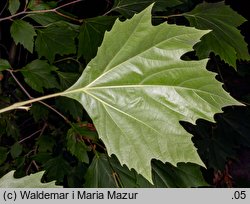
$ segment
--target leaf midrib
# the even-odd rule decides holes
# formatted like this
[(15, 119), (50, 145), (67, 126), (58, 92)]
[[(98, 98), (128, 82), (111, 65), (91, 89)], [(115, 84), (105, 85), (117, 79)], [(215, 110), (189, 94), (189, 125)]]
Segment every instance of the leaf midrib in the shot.
[[(121, 85), (119, 86), (111, 86), (93, 87), (85, 87), (72, 90), (67, 91), (62, 93), (62, 95), (66, 95), (79, 92), (85, 92), (86, 94), (89, 93), (88, 90), (108, 89), (123, 88), (156, 88), (154, 87), (164, 88), (164, 87), (166, 88), (183, 89), (191, 91), (198, 92), (221, 98), (223, 98), (225, 101), (225, 98), (221, 96), (214, 93), (212, 93), (197, 89), (186, 87), (181, 87), (170, 85)], [(227, 100), (230, 102), (231, 102), (230, 100), (226, 99)]]

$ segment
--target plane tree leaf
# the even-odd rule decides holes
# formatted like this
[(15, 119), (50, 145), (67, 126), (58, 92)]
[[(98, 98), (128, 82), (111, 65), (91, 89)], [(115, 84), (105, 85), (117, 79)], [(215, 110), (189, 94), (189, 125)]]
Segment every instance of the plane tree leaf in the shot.
[(106, 146), (109, 155), (115, 154), (121, 163), (127, 165), (129, 169), (133, 168), (151, 182), (151, 162), (153, 158), (175, 165), (179, 162), (190, 162), (203, 165), (191, 140), (191, 134), (187, 133), (178, 122), (183, 120), (194, 124), (199, 117), (213, 122), (214, 113), (220, 112), (223, 106), (240, 104), (222, 89), (221, 83), (215, 80), (215, 74), (206, 70), (207, 60), (195, 61), (184, 61), (180, 59), (183, 54), (192, 50), (193, 45), (198, 42), (201, 37), (208, 32), (189, 27), (164, 24), (152, 27), (151, 20), (151, 6), (131, 19), (124, 22), (116, 21), (112, 30), (105, 35), (103, 43), (99, 49), (97, 55), (87, 66), (82, 75), (76, 83), (62, 94), (78, 101), (82, 104), (92, 119), (100, 137)]
[(11, 26), (10, 33), (11, 31), (11, 36), (12, 36), (16, 44), (21, 43), (28, 51), (33, 52), (34, 40), (35, 35), (36, 37), (36, 33), (34, 27), (29, 23), (25, 21), (21, 20), (14, 20)]
[(204, 2), (201, 4), (199, 4), (191, 11), (183, 14), (189, 21), (191, 25), (199, 29), (209, 29), (213, 31), (202, 37), (201, 42), (194, 47), (196, 51), (199, 58), (205, 58), (209, 56), (210, 52), (214, 52), (215, 54), (220, 56), (225, 62), (232, 66), (236, 68), (236, 60), (239, 59), (246, 60), (250, 60), (250, 56), (248, 52), (247, 45), (243, 37), (237, 27), (247, 20), (244, 18), (222, 2), (214, 3), (208, 3)]
[(47, 183), (41, 183), (41, 179), (44, 173), (43, 171), (33, 174), (20, 178), (14, 178), (14, 171), (11, 171), (5, 175), (1, 178), (0, 179), (0, 188), (56, 188), (61, 187), (56, 185), (55, 186), (55, 182), (54, 181)]

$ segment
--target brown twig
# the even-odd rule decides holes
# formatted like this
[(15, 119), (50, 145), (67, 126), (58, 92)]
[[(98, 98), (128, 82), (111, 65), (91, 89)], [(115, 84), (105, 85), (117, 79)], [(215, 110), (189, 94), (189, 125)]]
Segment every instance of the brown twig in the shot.
[(25, 141), (26, 141), (26, 140), (31, 138), (37, 134), (43, 131), (43, 127), (42, 129), (38, 130), (30, 135), (24, 138), (17, 143), (21, 143)]
[[(0, 18), (0, 22), (6, 20), (10, 20), (15, 17), (17, 17), (21, 15), (29, 14), (46, 13), (53, 12), (57, 13), (57, 14), (62, 16), (63, 15), (63, 16), (72, 20), (74, 20), (80, 22), (82, 21), (77, 19), (76, 19), (69, 16), (67, 16), (63, 14), (60, 12), (57, 11), (57, 10), (73, 4), (75, 4), (84, 0), (76, 0), (71, 2), (70, 2), (63, 5), (57, 7), (53, 9), (44, 10), (28, 11), (25, 10), (18, 13), (14, 14), (13, 15), (2, 18)], [(59, 13), (61, 14), (58, 14)]]

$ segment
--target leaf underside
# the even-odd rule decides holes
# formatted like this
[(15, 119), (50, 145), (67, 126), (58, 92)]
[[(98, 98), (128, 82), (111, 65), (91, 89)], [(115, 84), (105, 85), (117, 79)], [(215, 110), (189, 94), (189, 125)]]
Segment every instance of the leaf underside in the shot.
[(223, 106), (239, 104), (223, 90), (220, 83), (215, 80), (215, 74), (205, 70), (207, 60), (195, 61), (184, 61), (179, 58), (191, 49), (207, 31), (203, 31), (188, 27), (165, 24), (151, 26), (151, 6), (129, 20), (124, 22), (116, 21), (111, 31), (106, 33), (102, 44), (98, 51), (97, 55), (87, 66), (79, 80), (71, 87), (62, 94), (77, 100), (82, 104), (92, 119), (100, 137), (103, 141), (109, 154), (115, 154), (121, 163), (133, 168), (147, 179), (152, 182), (151, 173), (151, 159), (157, 159), (175, 165), (179, 162), (191, 162), (203, 165), (191, 140), (191, 135), (185, 131), (179, 123), (181, 120), (193, 123), (199, 118), (213, 121), (213, 115), (221, 110)]
[(56, 186), (54, 180), (53, 182), (45, 183), (41, 183), (41, 177), (42, 177), (44, 172), (43, 171), (23, 177), (24, 178), (17, 178), (19, 179), (14, 178), (14, 171), (11, 171), (5, 175), (1, 178), (0, 179), (0, 188), (40, 188), (57, 188), (61, 186)]

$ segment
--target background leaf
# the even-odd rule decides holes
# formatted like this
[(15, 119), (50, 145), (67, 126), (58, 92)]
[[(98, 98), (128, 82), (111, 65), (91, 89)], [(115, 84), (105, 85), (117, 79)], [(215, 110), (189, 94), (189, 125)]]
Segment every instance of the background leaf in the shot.
[(90, 166), (88, 169), (88, 170), (85, 177), (86, 182), (84, 187), (93, 188), (103, 187), (107, 187), (112, 188), (119, 187), (115, 181), (112, 168), (111, 167), (109, 164), (109, 162), (107, 156), (103, 154), (99, 155), (94, 157)]
[(9, 4), (8, 8), (11, 14), (11, 15), (15, 14), (18, 10), (20, 6), (20, 1), (18, 0), (8, 0)]
[(11, 36), (12, 36), (16, 44), (20, 43), (21, 44), (28, 50), (31, 52), (33, 52), (34, 40), (35, 35), (36, 37), (36, 33), (34, 27), (29, 23), (22, 20), (14, 20), (11, 26), (10, 33), (11, 31)]
[(37, 143), (38, 149), (38, 151), (41, 152), (52, 152), (53, 148), (53, 147), (56, 142), (52, 135), (41, 135), (37, 140), (36, 145)]
[(208, 186), (201, 173), (199, 165), (188, 163), (187, 164), (181, 163), (176, 167), (168, 163), (164, 164), (162, 162), (154, 160), (152, 162), (152, 171), (153, 185), (148, 181), (136, 172), (134, 169), (130, 170), (124, 165), (122, 166), (114, 155), (108, 158), (104, 153), (100, 155), (96, 156), (92, 162), (93, 162), (89, 168), (85, 177), (87, 181), (87, 187), (102, 188), (109, 187), (110, 184), (115, 187), (132, 188), (174, 188), (203, 187)]
[(236, 59), (250, 60), (250, 56), (248, 52), (247, 45), (243, 37), (237, 27), (247, 20), (238, 14), (223, 2), (213, 3), (209, 3), (203, 2), (202, 4), (198, 4), (192, 11), (183, 14), (189, 21), (191, 25), (199, 29), (210, 29), (213, 31), (208, 34), (202, 37), (201, 42), (194, 47), (196, 51), (199, 58), (205, 58), (209, 56), (210, 52), (214, 52), (215, 54), (220, 56), (224, 61), (235, 68), (236, 68)]
[(8, 149), (6, 147), (2, 147), (1, 145), (0, 150), (0, 165), (4, 163), (7, 157), (8, 153)]
[(39, 24), (43, 26), (49, 26), (49, 25), (57, 22), (64, 21), (65, 19), (64, 17), (57, 15), (59, 14), (53, 13), (38, 13), (34, 14), (30, 14), (26, 16), (30, 18)]
[(117, 17), (111, 16), (100, 16), (98, 17), (92, 18), (84, 20), (82, 25), (80, 28), (80, 33), (78, 39), (79, 39), (78, 58), (82, 56), (86, 59), (87, 63), (88, 62), (96, 55), (97, 51), (97, 49), (100, 45), (102, 41), (104, 34), (105, 31), (110, 30), (112, 26), (116, 18)]
[(23, 68), (20, 71), (24, 77), (25, 82), (35, 90), (43, 93), (43, 88), (54, 88), (58, 87), (58, 82), (57, 82), (55, 77), (51, 72), (55, 70), (55, 67), (52, 66), (47, 63), (47, 61), (43, 60), (39, 60), (37, 59), (28, 64)]
[(28, 9), (33, 10), (47, 10), (52, 8), (56, 6), (56, 2), (55, 1), (47, 2), (40, 1), (36, 0), (30, 0), (28, 4)]
[[(223, 106), (240, 104), (228, 95), (222, 88), (220, 83), (215, 80), (215, 75), (205, 69), (207, 60), (197, 61), (183, 61), (179, 58), (185, 53), (191, 50), (193, 45), (208, 31), (202, 31), (191, 28), (165, 24), (151, 26), (151, 6), (130, 20), (122, 23), (117, 21), (110, 32), (105, 35), (103, 43), (98, 52), (97, 56), (87, 66), (79, 80), (68, 90), (63, 95), (76, 99), (83, 105), (93, 120), (96, 128), (108, 151), (109, 155), (115, 154), (121, 163), (133, 168), (151, 182), (151, 159), (155, 158), (164, 162), (167, 161), (174, 165), (179, 162), (190, 162), (203, 165), (191, 140), (191, 136), (180, 126), (179, 121), (183, 120), (193, 123), (200, 117), (213, 122), (213, 115), (221, 110)], [(113, 42), (115, 36), (117, 41)]]
[(24, 178), (14, 178), (14, 171), (10, 171), (9, 173), (0, 178), (0, 188), (59, 188), (60, 186), (55, 185), (55, 182), (45, 183), (41, 183), (41, 179), (43, 175), (44, 172), (43, 171), (23, 177)]
[(13, 145), (12, 146), (10, 152), (12, 157), (15, 158), (17, 158), (22, 152), (22, 145), (17, 142)]
[(79, 103), (74, 100), (64, 97), (58, 97), (60, 98), (56, 99), (56, 105), (58, 108), (60, 110), (65, 113), (67, 112), (76, 120), (82, 117), (83, 113), (83, 108)]
[(0, 59), (0, 71), (3, 71), (7, 69), (11, 68), (11, 66), (8, 61), (4, 59)]
[(215, 115), (216, 123), (211, 123), (207, 121), (202, 120), (198, 120), (195, 125), (188, 131), (194, 135), (193, 140), (203, 161), (205, 162), (208, 168), (212, 168), (218, 170), (223, 170), (229, 158), (236, 159), (237, 153), (243, 146), (249, 148), (250, 146), (250, 141), (248, 132), (250, 131), (250, 126), (248, 121), (250, 120), (250, 111), (245, 107), (229, 107), (224, 110), (224, 113)]
[(30, 109), (30, 112), (32, 115), (35, 121), (38, 122), (40, 120), (44, 120), (48, 118), (49, 113), (48, 108), (43, 105), (42, 105), (38, 103), (34, 103), (34, 105), (33, 103)]
[(78, 73), (64, 72), (63, 72), (56, 70), (56, 72), (59, 78), (60, 84), (61, 91), (62, 90), (64, 90), (68, 88), (72, 85), (73, 85), (75, 81), (79, 78), (79, 74)]
[(68, 162), (64, 159), (62, 155), (57, 156), (49, 160), (44, 164), (44, 168), (46, 169), (45, 176), (46, 174), (46, 177), (49, 181), (56, 180), (59, 182), (62, 182), (67, 174), (70, 172), (70, 168), (71, 168)]
[(115, 11), (121, 13), (124, 17), (129, 18), (131, 18), (135, 13), (139, 13), (140, 12), (151, 4), (154, 3), (154, 10), (158, 11), (163, 9), (165, 7), (173, 7), (178, 5), (182, 3), (181, 1), (177, 0), (135, 0), (134, 1), (128, 0), (115, 0), (112, 9), (108, 12)]
[(76, 53), (75, 40), (74, 42), (77, 33), (76, 32), (75, 28), (68, 23), (61, 21), (48, 25), (46, 28), (37, 30), (37, 38), (35, 43), (36, 51), (37, 51), (40, 58), (43, 56), (47, 58), (51, 63), (54, 61), (56, 53), (57, 54), (63, 55), (66, 54), (71, 54)]
[(81, 162), (89, 163), (89, 159), (88, 156), (87, 151), (90, 151), (90, 149), (84, 142), (84, 141), (81, 134), (80, 136), (77, 130), (77, 127), (74, 128), (74, 125), (72, 128), (68, 130), (67, 137), (67, 147), (69, 151), (70, 151), (72, 155), (76, 156)]
[(155, 184), (155, 187), (162, 188), (184, 188), (208, 186), (207, 182), (204, 179), (200, 169), (201, 168), (199, 165), (190, 163), (184, 164), (186, 163), (180, 163), (175, 167), (168, 163), (164, 164), (162, 162), (158, 161), (153, 161), (152, 169), (153, 173), (153, 180)]

